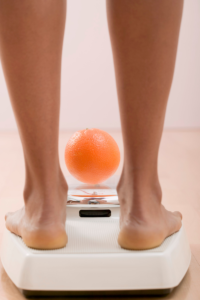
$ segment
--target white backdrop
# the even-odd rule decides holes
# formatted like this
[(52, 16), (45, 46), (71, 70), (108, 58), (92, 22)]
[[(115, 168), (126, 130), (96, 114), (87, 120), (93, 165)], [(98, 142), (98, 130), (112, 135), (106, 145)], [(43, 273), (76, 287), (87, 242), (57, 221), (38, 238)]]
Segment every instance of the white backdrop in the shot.
[[(89, 127), (95, 127), (105, 129), (116, 129), (120, 128), (114, 72), (112, 56), (107, 24), (105, 2), (104, 0), (68, 0), (67, 19), (64, 44), (62, 71), (62, 94), (60, 128), (74, 130)], [(165, 127), (170, 128), (189, 128), (200, 127), (200, 15), (200, 0), (185, 0), (184, 10), (174, 79), (170, 95), (166, 118)], [(11, 130), (16, 129), (16, 125), (7, 92), (2, 70), (0, 68), (0, 130)]]

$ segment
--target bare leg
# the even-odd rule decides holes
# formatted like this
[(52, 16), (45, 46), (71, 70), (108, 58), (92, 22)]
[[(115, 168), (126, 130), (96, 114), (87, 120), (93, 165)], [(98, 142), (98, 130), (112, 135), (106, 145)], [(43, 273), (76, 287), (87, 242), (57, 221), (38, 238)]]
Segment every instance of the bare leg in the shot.
[(66, 10), (66, 0), (37, 0), (33, 1), (21, 0), (0, 0), (0, 54), (5, 76), (23, 147), (26, 170), (26, 179), (24, 191), (25, 207), (14, 213), (9, 213), (6, 217), (6, 225), (9, 230), (22, 237), (25, 243), (31, 247), (41, 249), (57, 248), (65, 246), (67, 242), (67, 236), (65, 230), (67, 189), (67, 184), (61, 171), (58, 156), (58, 136), (59, 124), (60, 90), (61, 59)]
[(162, 133), (167, 102), (173, 76), (182, 10), (183, 0), (107, 0), (107, 14), (113, 54), (119, 102), (120, 113), (124, 146), (124, 168), (118, 186), (118, 193), (121, 206), (120, 231), (118, 242), (122, 247), (130, 249), (143, 249), (152, 248), (161, 244), (166, 237), (179, 230), (181, 226), (181, 216), (179, 212), (171, 213), (164, 208), (161, 203), (162, 195), (157, 172), (157, 162), (159, 146)]

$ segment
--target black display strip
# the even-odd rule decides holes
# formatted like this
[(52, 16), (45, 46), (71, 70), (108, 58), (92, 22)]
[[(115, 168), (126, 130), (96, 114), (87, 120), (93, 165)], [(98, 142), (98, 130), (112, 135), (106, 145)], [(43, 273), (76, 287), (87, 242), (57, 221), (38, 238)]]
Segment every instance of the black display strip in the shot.
[(106, 217), (110, 217), (111, 215), (111, 210), (96, 210), (92, 209), (90, 210), (80, 210), (79, 212), (79, 216), (83, 218), (91, 218)]

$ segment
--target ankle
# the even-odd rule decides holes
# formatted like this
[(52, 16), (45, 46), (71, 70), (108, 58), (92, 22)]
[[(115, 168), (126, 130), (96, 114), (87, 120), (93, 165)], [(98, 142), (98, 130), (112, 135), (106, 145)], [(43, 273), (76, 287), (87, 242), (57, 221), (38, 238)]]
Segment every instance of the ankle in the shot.
[(126, 203), (130, 203), (130, 206), (134, 206), (134, 204), (140, 204), (141, 207), (145, 206), (148, 207), (148, 204), (152, 205), (153, 203), (160, 204), (161, 204), (162, 196), (162, 191), (157, 174), (155, 175), (149, 176), (149, 178), (146, 176), (141, 176), (141, 174), (137, 174), (136, 172), (131, 174), (129, 174), (123, 170), (121, 177), (117, 186), (117, 191), (119, 198), (120, 204), (122, 205)]
[(30, 176), (30, 175), (26, 177), (26, 182), (25, 184), (23, 196), (24, 196), (25, 205), (29, 203), (32, 199), (37, 202), (36, 198), (37, 199), (41, 202), (46, 202), (48, 203), (55, 202), (55, 198), (58, 204), (60, 199), (61, 200), (65, 200), (67, 199), (68, 187), (67, 183), (61, 170), (60, 168), (57, 176), (53, 176), (45, 179), (46, 178), (44, 178), (41, 183), (40, 180), (36, 180)]

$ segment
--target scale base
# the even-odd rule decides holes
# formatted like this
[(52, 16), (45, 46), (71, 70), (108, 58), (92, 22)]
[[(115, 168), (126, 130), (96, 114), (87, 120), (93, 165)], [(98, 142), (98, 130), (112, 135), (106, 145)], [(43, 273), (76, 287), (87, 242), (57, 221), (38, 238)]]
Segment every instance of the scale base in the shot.
[(29, 298), (36, 297), (92, 297), (90, 298), (97, 297), (102, 297), (117, 296), (115, 297), (124, 296), (152, 296), (150, 297), (157, 296), (155, 297), (162, 296), (166, 296), (171, 293), (173, 289), (161, 289), (159, 290), (131, 290), (111, 291), (81, 291), (77, 292), (61, 291), (60, 292), (56, 291), (38, 291), (22, 290), (22, 293), (25, 297)]
[[(1, 257), (3, 266), (8, 275), (17, 287), (22, 290), (27, 296), (38, 295), (60, 294), (69, 296), (76, 295), (88, 296), (101, 295), (139, 295), (143, 294), (163, 295), (168, 293), (181, 282), (188, 269), (190, 263), (191, 255), (190, 249), (183, 226), (180, 231), (167, 238), (159, 247), (153, 249), (140, 251), (132, 251), (123, 249), (118, 245), (117, 240), (119, 229), (119, 217), (120, 207), (117, 205), (105, 205), (69, 205), (67, 209), (67, 216), (66, 229), (69, 239), (68, 245), (64, 248), (56, 250), (37, 250), (26, 247), (21, 238), (5, 230), (2, 246)], [(102, 214), (102, 211), (109, 210), (109, 213)], [(82, 211), (92, 211), (91, 215)]]

